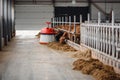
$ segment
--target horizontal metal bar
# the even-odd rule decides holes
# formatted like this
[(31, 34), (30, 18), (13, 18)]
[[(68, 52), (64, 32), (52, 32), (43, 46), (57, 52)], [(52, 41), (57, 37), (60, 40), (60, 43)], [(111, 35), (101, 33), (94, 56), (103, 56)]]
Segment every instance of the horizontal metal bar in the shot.
[[(70, 24), (68, 23), (74, 24), (74, 22), (50, 22), (53, 23), (67, 23)], [(76, 24), (80, 24), (80, 22), (76, 22)]]
[(113, 28), (111, 27), (116, 28), (120, 28), (120, 25), (113, 25), (115, 26), (109, 25), (103, 25), (99, 24), (99, 26), (96, 22), (96, 24), (91, 24), (93, 23), (89, 24), (82, 23), (81, 26), (85, 26), (94, 27), (100, 27), (109, 28)]

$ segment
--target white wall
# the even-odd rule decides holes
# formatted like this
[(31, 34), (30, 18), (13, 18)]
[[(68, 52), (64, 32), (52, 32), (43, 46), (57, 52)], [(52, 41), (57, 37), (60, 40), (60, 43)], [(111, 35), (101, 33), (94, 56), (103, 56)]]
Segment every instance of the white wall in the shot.
[(17, 31), (18, 30), (22, 30), (20, 29), (25, 30), (39, 30), (44, 27), (48, 27), (47, 26), (45, 22), (47, 21), (51, 21), (51, 19), (53, 16), (53, 10), (54, 12), (53, 7), (52, 5), (16, 5), (15, 8), (15, 14), (16, 12), (15, 17), (15, 22)]

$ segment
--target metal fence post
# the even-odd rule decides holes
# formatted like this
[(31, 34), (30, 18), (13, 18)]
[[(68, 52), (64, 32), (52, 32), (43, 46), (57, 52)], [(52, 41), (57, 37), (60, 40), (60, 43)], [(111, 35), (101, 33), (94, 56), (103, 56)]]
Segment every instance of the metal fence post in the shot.
[(114, 55), (115, 53), (115, 45), (114, 32), (114, 11), (112, 11), (112, 57), (116, 56)]
[(74, 16), (74, 34), (73, 32), (74, 36), (74, 42), (76, 42), (76, 16)]
[(80, 25), (82, 22), (82, 15), (80, 15)]
[(87, 33), (86, 33), (88, 37), (87, 38), (87, 45), (90, 46), (90, 41), (89, 43), (90, 37), (89, 35), (90, 31), (89, 33), (90, 26), (89, 28), (90, 18), (90, 14), (88, 12), (88, 18), (87, 29)]
[(109, 47), (108, 42), (108, 27), (106, 27), (106, 42), (105, 40), (106, 45), (106, 49), (105, 53), (109, 54), (108, 53), (108, 45)]
[(54, 17), (54, 28), (56, 25), (56, 17)]
[(57, 17), (57, 26), (59, 26), (59, 17)]
[[(98, 27), (97, 30), (97, 49), (100, 50), (100, 30), (99, 32), (100, 28), (99, 30), (100, 27)], [(98, 25), (100, 25), (101, 21), (101, 15), (99, 11), (98, 13)]]
[(58, 27), (59, 25), (59, 16), (58, 18)]
[(61, 27), (61, 17), (59, 17), (59, 24)]
[[(119, 42), (118, 47), (120, 47), (120, 28), (118, 28), (119, 35), (118, 36), (118, 44)], [(117, 52), (117, 59), (120, 59), (120, 53)]]
[(109, 27), (109, 39), (108, 37), (109, 41), (109, 47), (108, 45), (109, 49), (108, 47), (109, 51), (108, 53), (110, 57), (111, 53), (111, 27)]
[[(116, 45), (115, 43), (116, 48), (117, 49), (119, 43), (118, 42), (118, 38), (119, 40), (118, 34), (120, 34), (118, 30), (120, 29), (118, 28), (116, 28), (116, 34), (115, 32), (116, 36), (116, 39), (115, 37), (116, 41)], [(116, 50), (116, 57), (118, 60), (119, 56), (118, 58), (119, 54), (118, 56), (118, 51)]]
[(56, 25), (58, 28), (58, 17), (56, 17)]
[(58, 18), (58, 27), (59, 25), (59, 16)]
[(54, 26), (57, 26), (57, 18), (56, 16), (55, 21), (56, 25)]
[[(81, 41), (82, 31), (81, 33), (82, 26), (81, 28), (82, 20), (82, 15), (80, 15), (80, 43), (81, 45)], [(82, 38), (82, 40), (83, 40), (83, 39)]]
[(62, 17), (60, 17), (60, 25), (62, 25)]
[(63, 16), (62, 19), (62, 25), (63, 27), (64, 18)]
[(88, 12), (88, 23), (90, 23), (90, 14)]
[(69, 16), (69, 37), (71, 41), (71, 16)]
[(67, 25), (68, 20), (66, 15), (65, 20), (65, 25)]

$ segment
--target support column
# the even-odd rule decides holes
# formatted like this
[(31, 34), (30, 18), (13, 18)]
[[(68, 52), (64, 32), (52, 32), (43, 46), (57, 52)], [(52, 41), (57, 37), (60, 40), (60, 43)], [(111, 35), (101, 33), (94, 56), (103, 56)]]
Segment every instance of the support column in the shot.
[(2, 22), (3, 24), (3, 0), (0, 0), (0, 50), (2, 50), (2, 37), (3, 31), (2, 30), (3, 26)]
[(8, 17), (7, 13), (8, 13), (7, 0), (2, 0), (4, 1), (3, 4), (3, 33), (4, 41), (4, 45), (7, 45), (8, 43)]
[(7, 27), (8, 33), (8, 41), (12, 40), (11, 39), (11, 33), (12, 35), (11, 30), (11, 26), (12, 28), (11, 23), (11, 0), (8, 0), (7, 9), (8, 7), (8, 14), (7, 12), (8, 22), (7, 26), (8, 28)]
[(14, 0), (11, 0), (12, 3), (10, 4), (12, 5), (11, 8), (11, 12), (12, 18), (11, 16), (12, 22), (12, 37), (14, 37), (16, 32), (14, 31), (16, 31), (15, 28), (15, 21), (14, 12), (15, 14), (14, 9)]

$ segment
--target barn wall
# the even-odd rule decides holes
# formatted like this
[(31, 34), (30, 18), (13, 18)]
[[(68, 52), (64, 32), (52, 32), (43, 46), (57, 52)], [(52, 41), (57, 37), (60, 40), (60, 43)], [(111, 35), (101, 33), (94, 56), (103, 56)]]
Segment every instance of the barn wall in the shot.
[[(24, 5), (18, 3), (16, 6), (15, 11), (15, 15), (16, 29), (23, 29), (27, 30), (25, 29), (36, 30), (41, 29), (41, 28), (46, 26), (45, 22), (48, 21), (50, 21), (51, 18), (54, 17), (54, 6), (56, 7), (88, 7), (89, 4), (84, 2), (73, 4), (70, 2), (60, 3), (62, 2), (56, 2), (55, 5), (52, 4), (52, 2), (47, 2), (49, 3), (46, 3), (42, 5), (38, 3), (36, 4), (30, 4), (32, 5), (28, 4)], [(115, 12), (115, 17), (116, 21), (120, 21), (120, 8), (119, 10), (120, 5), (119, 5), (120, 3), (96, 3), (96, 5), (97, 5), (104, 11), (108, 13), (112, 12), (111, 11), (112, 8)], [(99, 11), (92, 3), (91, 5), (91, 18), (92, 20), (96, 20), (98, 15), (97, 15)], [(105, 19), (105, 16), (102, 12), (101, 15), (102, 19)]]
[(42, 28), (47, 26), (45, 22), (47, 21), (51, 21), (51, 17), (53, 17), (53, 10), (54, 12), (53, 7), (52, 5), (16, 5), (15, 12), (16, 10), (15, 20), (16, 24), (15, 22), (16, 26), (16, 30), (40, 30)]

